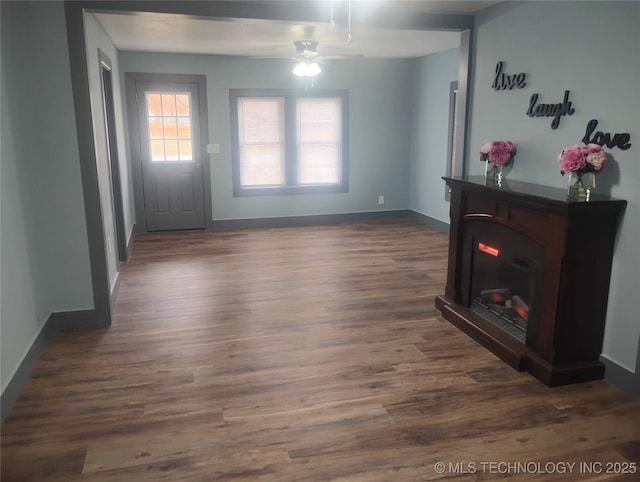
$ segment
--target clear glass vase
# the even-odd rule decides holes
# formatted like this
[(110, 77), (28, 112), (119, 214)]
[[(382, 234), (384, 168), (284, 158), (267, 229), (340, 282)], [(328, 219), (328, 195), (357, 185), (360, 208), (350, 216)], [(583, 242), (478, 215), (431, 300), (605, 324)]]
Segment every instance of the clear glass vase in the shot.
[(572, 172), (568, 177), (568, 186), (567, 199), (571, 201), (589, 201), (591, 190), (594, 186), (595, 176), (590, 173), (584, 173)]
[(498, 165), (490, 163), (487, 159), (485, 169), (485, 179), (487, 185), (497, 186), (501, 186), (503, 181), (503, 166)]

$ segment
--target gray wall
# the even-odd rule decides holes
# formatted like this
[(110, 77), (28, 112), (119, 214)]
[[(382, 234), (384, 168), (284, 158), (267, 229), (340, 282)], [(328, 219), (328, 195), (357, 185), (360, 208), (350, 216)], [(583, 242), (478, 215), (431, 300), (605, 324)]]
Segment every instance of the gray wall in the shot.
[(125, 234), (128, 240), (131, 233), (135, 219), (130, 171), (125, 144), (123, 101), (121, 93), (120, 76), (118, 61), (118, 52), (112, 41), (92, 14), (84, 14), (85, 27), (87, 62), (97, 166), (101, 205), (103, 221), (109, 280), (109, 285), (112, 291), (117, 280), (119, 260), (117, 256), (115, 222), (114, 213), (111, 197), (111, 189), (109, 171), (109, 164), (102, 88), (101, 69), (99, 59), (98, 48), (111, 59), (114, 102), (115, 106), (116, 128), (125, 220)]
[[(304, 86), (291, 72), (290, 62), (274, 60), (255, 60), (233, 57), (122, 52), (120, 56), (120, 68), (122, 72), (134, 72), (204, 74), (207, 78), (210, 142), (221, 144), (221, 154), (211, 155), (212, 212), (214, 220), (219, 220), (378, 211), (385, 210), (406, 209), (409, 202), (408, 189), (410, 146), (411, 95), (411, 60), (362, 60), (354, 62), (333, 61), (316, 79), (316, 88), (345, 88), (350, 90), (350, 184), (348, 193), (333, 194), (234, 198), (232, 192), (229, 101), (229, 88), (299, 88)], [(378, 195), (385, 195), (385, 205), (378, 205)]]
[(1, 17), (2, 52), (1, 81), (2, 108), (0, 112), (1, 134), (1, 308), (0, 323), (1, 353), (1, 382), (3, 391), (52, 312), (81, 310), (93, 308), (93, 300), (86, 227), (80, 173), (63, 6), (61, 2), (32, 2), (16, 3), (3, 1)]
[[(517, 143), (518, 153), (508, 178), (564, 188), (567, 182), (559, 173), (557, 157), (562, 148), (580, 143), (588, 121), (593, 118), (599, 119), (599, 129), (609, 133), (630, 132), (632, 146), (630, 150), (608, 149), (614, 159), (599, 176), (597, 190), (629, 201), (616, 244), (603, 355), (632, 372), (635, 368), (640, 332), (640, 318), (637, 307), (639, 269), (638, 242), (640, 230), (640, 2), (508, 2), (492, 8), (478, 16), (475, 49), (469, 151), (465, 166), (471, 174), (481, 174), (484, 168), (476, 154), (483, 143), (492, 139), (507, 139)], [(530, 118), (525, 115), (531, 94), (540, 92), (543, 102), (552, 103), (561, 102), (564, 89), (570, 90), (575, 112), (572, 117), (563, 117), (557, 130), (551, 130), (549, 118)], [(521, 90), (495, 92), (491, 87), (497, 61), (505, 61), (507, 73), (526, 72), (528, 86)]]
[(445, 199), (445, 186), (441, 178), (446, 174), (447, 145), (449, 130), (449, 101), (450, 83), (458, 79), (458, 69), (460, 53), (459, 48), (427, 56), (416, 60), (413, 80), (415, 88), (412, 129), (411, 173), (409, 186), (410, 192), (410, 209), (448, 224), (449, 220), (449, 204)]

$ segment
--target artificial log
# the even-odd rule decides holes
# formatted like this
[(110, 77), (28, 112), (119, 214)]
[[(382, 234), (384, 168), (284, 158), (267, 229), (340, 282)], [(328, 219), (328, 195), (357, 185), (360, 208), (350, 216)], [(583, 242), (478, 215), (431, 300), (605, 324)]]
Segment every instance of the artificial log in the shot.
[(509, 288), (502, 288), (498, 289), (488, 289), (480, 291), (480, 296), (483, 302), (488, 304), (491, 303), (503, 303), (512, 296)]
[(526, 321), (528, 320), (529, 312), (529, 307), (520, 296), (514, 295), (511, 299), (511, 305), (518, 315)]

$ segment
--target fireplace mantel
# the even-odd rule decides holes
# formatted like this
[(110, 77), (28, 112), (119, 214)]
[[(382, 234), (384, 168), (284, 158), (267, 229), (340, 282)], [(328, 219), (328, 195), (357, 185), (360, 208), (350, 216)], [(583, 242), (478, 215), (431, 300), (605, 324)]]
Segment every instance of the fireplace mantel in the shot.
[[(602, 378), (605, 370), (599, 358), (602, 349), (612, 260), (618, 219), (627, 202), (594, 193), (588, 201), (567, 201), (566, 190), (509, 180), (500, 186), (487, 186), (483, 176), (444, 177), (451, 190), (450, 215), (451, 219), (447, 282), (444, 295), (436, 297), (436, 306), (442, 313), (443, 317), (489, 349), (516, 369), (526, 370), (547, 385), (552, 386)], [(500, 225), (528, 238), (541, 248), (544, 255), (541, 288), (542, 301), (536, 331), (525, 343), (490, 322), (463, 304), (465, 290), (469, 290), (469, 233), (481, 226)]]

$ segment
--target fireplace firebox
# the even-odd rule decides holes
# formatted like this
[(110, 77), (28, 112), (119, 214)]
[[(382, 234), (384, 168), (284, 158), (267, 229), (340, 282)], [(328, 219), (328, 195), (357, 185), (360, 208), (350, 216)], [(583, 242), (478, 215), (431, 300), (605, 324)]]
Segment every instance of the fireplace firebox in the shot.
[(465, 262), (469, 268), (463, 272), (461, 299), (462, 304), (527, 345), (534, 346), (537, 336), (540, 313), (542, 269), (544, 262), (544, 250), (525, 236), (509, 228), (484, 221), (471, 223), (465, 233), (464, 244), (466, 248), (463, 254)]
[(514, 181), (498, 186), (487, 186), (483, 176), (458, 178), (444, 178), (451, 189), (449, 262), (445, 294), (436, 298), (436, 306), (445, 318), (518, 370), (526, 370), (546, 384), (552, 386), (602, 378), (605, 369), (599, 359), (602, 348), (613, 248), (618, 218), (627, 201), (592, 195), (588, 201), (567, 201), (565, 190)]

